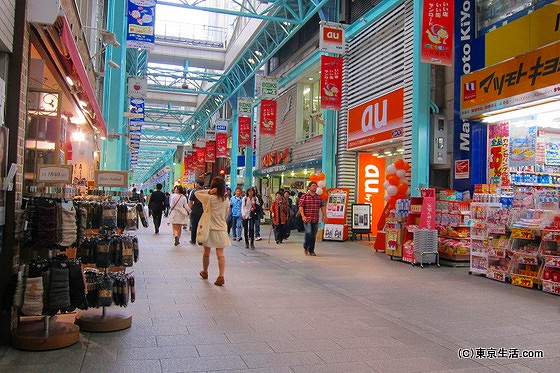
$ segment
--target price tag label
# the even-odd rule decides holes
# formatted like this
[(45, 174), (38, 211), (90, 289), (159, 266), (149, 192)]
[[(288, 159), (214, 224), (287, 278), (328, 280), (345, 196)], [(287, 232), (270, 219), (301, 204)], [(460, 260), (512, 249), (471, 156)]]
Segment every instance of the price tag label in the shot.
[(39, 165), (38, 169), (37, 180), (38, 182), (47, 183), (71, 183), (72, 179), (72, 165)]

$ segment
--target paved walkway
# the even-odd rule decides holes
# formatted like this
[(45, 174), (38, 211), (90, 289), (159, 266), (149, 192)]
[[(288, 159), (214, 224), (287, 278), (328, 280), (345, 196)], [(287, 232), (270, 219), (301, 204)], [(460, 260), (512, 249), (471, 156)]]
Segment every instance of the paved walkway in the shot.
[[(133, 267), (137, 282), (137, 301), (128, 307), (133, 316), (133, 326), (127, 330), (103, 334), (82, 333), (80, 343), (61, 350), (45, 352), (24, 352), (0, 346), (0, 372), (255, 372), (557, 372), (560, 365), (560, 298), (540, 291), (521, 288), (470, 275), (467, 268), (428, 267), (424, 269), (388, 259), (384, 254), (375, 252), (363, 242), (318, 242), (316, 257), (304, 257), (302, 246), (303, 235), (295, 232), (286, 244), (267, 243), (270, 226), (263, 226), (263, 241), (256, 242), (257, 250), (246, 250), (241, 241), (226, 250), (227, 266), (224, 287), (213, 286), (217, 270), (215, 255), (211, 256), (210, 281), (201, 280), (198, 275), (201, 265), (201, 248), (190, 245), (185, 234), (179, 247), (173, 246), (170, 228), (165, 225), (159, 235), (154, 235), (151, 228), (138, 232), (141, 247), (140, 262)], [(486, 356), (503, 347), (506, 355), (527, 350), (542, 350), (545, 358), (523, 359), (506, 358), (460, 359), (457, 352), (462, 348), (477, 349)]]

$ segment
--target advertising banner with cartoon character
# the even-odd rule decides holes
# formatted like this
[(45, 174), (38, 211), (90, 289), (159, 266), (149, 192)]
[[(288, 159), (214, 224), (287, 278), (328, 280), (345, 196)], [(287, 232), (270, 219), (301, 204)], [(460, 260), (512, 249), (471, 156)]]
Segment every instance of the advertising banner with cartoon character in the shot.
[(198, 148), (196, 153), (197, 159), (196, 163), (197, 167), (204, 167), (206, 166), (205, 161), (205, 149), (204, 147), (200, 147)]
[(207, 141), (206, 144), (205, 161), (211, 163), (216, 162), (216, 142), (214, 141)]
[(155, 18), (156, 0), (128, 0), (128, 14), (127, 35), (126, 48), (138, 48), (150, 50), (154, 50), (155, 36)]
[(322, 55), (321, 58), (321, 108), (324, 109), (340, 110), (341, 106), (342, 82), (342, 72), (343, 62), (342, 58)]
[(229, 155), (227, 145), (227, 134), (225, 133), (217, 133), (216, 136), (216, 157), (220, 157), (227, 158)]
[(274, 136), (276, 132), (277, 101), (272, 100), (261, 100), (260, 121), (260, 135), (269, 135)]
[(249, 117), (238, 117), (238, 147), (248, 147), (252, 146), (251, 137), (251, 125), (252, 119)]
[(423, 8), (422, 30), (421, 61), (426, 63), (453, 66), (453, 38), (454, 16), (454, 2), (446, 0), (425, 0)]

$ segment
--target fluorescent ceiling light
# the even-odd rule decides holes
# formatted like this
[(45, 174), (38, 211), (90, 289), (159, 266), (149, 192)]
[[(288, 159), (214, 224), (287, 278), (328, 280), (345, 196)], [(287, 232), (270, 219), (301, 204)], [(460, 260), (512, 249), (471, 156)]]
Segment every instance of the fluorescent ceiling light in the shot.
[(543, 104), (535, 105), (503, 113), (491, 115), (491, 114), (482, 119), (482, 122), (487, 123), (493, 123), (510, 120), (510, 119), (519, 118), (540, 114), (556, 111), (560, 111), (560, 101), (554, 101)]

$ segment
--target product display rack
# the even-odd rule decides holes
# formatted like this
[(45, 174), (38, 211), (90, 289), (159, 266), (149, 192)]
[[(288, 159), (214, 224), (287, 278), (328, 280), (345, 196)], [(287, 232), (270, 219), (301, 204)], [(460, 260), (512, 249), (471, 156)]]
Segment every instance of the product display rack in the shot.
[(470, 201), (444, 200), (438, 200), (436, 203), (436, 222), (439, 233), (438, 244), (438, 251), (440, 255), (440, 260), (442, 264), (457, 267), (468, 266), (470, 261), (469, 249), (470, 247)]
[[(423, 269), (423, 265), (429, 263), (436, 263), (439, 267), (439, 254), (437, 250), (437, 231), (435, 230), (436, 210), (435, 189), (431, 188), (420, 188), (420, 196), (410, 197), (410, 207), (405, 226), (404, 234), (403, 253), (402, 260), (413, 264), (419, 263)], [(419, 247), (414, 246), (419, 243)]]
[(475, 273), (487, 276), (489, 263), (489, 249), (488, 251), (489, 243), (489, 223), (488, 218), (490, 209), (497, 208), (501, 208), (501, 204), (490, 202), (472, 202), (470, 206), (471, 212), (471, 219), (470, 244), (471, 248), (470, 253), (470, 274)]
[(542, 290), (549, 293), (560, 295), (560, 230), (544, 229), (542, 232), (542, 238), (539, 252), (543, 259), (543, 266), (540, 277), (542, 282)]
[[(122, 330), (130, 328), (132, 324), (132, 315), (122, 310), (117, 310), (113, 307), (104, 305), (100, 307), (80, 311), (75, 320), (76, 325), (78, 325), (82, 331), (93, 332), (109, 332)], [(86, 233), (89, 238), (98, 237), (108, 237), (112, 235), (120, 236), (122, 234), (117, 222), (117, 209), (103, 209), (103, 220), (104, 224), (99, 229), (87, 230)], [(114, 272), (121, 272), (126, 275), (126, 266), (116, 266), (113, 262), (105, 264), (107, 266), (100, 266), (90, 263), (83, 268), (101, 268), (105, 277)], [(138, 252), (137, 240), (134, 240), (136, 247), (123, 246), (121, 256), (124, 257), (134, 257), (134, 251)], [(133, 220), (138, 221), (137, 209), (135, 207), (127, 210), (136, 216), (132, 218), (126, 214), (122, 217), (128, 220)], [(113, 290), (100, 290), (100, 292), (108, 292)], [(108, 250), (108, 247), (103, 250)]]
[(535, 233), (535, 229), (529, 228), (512, 228), (509, 251), (509, 255), (511, 259), (509, 273), (512, 285), (524, 287), (533, 288), (535, 285), (540, 286), (541, 282), (539, 278), (540, 266), (538, 255), (539, 247), (537, 235)]
[[(21, 314), (18, 318), (18, 325), (11, 333), (11, 346), (17, 349), (31, 351), (45, 351), (58, 349), (68, 347), (75, 344), (79, 341), (80, 331), (79, 327), (71, 322), (64, 321), (67, 315), (62, 314), (52, 315), (44, 314), (40, 316), (23, 316)], [(41, 186), (31, 188), (32, 194), (30, 192), (26, 198), (32, 199), (36, 198), (47, 199), (60, 199), (64, 200), (72, 197), (68, 194), (76, 191), (72, 188), (67, 188), (64, 186)], [(17, 219), (16, 224), (16, 230), (19, 234), (23, 234), (29, 227), (28, 222)], [(23, 272), (20, 268), (18, 275), (18, 282), (24, 279)], [(49, 256), (53, 256), (56, 250), (48, 249)], [(21, 243), (23, 236), (17, 238)]]

